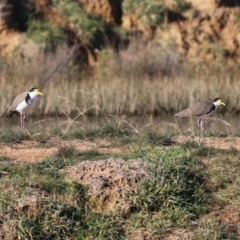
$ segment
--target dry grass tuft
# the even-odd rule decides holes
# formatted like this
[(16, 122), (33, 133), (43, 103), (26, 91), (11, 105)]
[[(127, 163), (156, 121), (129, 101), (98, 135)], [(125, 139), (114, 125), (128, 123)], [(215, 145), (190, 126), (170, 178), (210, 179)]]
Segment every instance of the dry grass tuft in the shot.
[(176, 50), (174, 44), (144, 43), (136, 40), (131, 43), (128, 49), (121, 50), (118, 55), (109, 49), (102, 51), (101, 54), (102, 62), (99, 63), (92, 67), (92, 74), (87, 74), (79, 71), (72, 61), (73, 49), (67, 49), (63, 46), (59, 46), (54, 53), (50, 52), (42, 54), (33, 61), (17, 61), (18, 58), (7, 63), (0, 63), (0, 81), (1, 85), (0, 94), (0, 112), (4, 112), (6, 107), (13, 96), (34, 86), (38, 86), (44, 94), (36, 109), (36, 113), (41, 114), (69, 114), (74, 110), (68, 105), (64, 103), (66, 99), (81, 112), (87, 111), (88, 115), (123, 114), (157, 114), (174, 113), (200, 100), (212, 99), (216, 97), (221, 97), (227, 105), (227, 110), (236, 112), (240, 110), (238, 80), (239, 72), (237, 68), (228, 69), (229, 67), (214, 63), (210, 66), (183, 63), (183, 60)]

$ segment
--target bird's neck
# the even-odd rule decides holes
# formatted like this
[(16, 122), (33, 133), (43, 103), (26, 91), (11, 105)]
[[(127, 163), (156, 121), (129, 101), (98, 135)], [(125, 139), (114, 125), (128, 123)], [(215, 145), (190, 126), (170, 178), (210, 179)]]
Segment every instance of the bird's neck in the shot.
[(28, 93), (25, 99), (26, 103), (30, 104), (34, 98), (37, 98), (37, 95), (33, 92), (28, 92)]
[(213, 103), (215, 107), (215, 111), (219, 106), (219, 104), (217, 102), (213, 102)]

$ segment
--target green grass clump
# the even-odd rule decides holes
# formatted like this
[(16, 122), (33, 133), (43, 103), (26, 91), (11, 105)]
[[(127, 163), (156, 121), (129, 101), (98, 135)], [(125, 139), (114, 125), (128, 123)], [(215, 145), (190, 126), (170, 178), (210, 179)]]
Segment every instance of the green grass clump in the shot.
[(207, 180), (207, 176), (203, 166), (198, 160), (197, 158), (193, 157), (187, 152), (175, 147), (170, 147), (167, 149), (145, 147), (147, 148), (140, 148), (135, 151), (131, 157), (140, 158), (144, 161), (151, 163), (151, 175), (150, 179), (143, 181), (138, 191), (135, 207), (136, 207), (137, 211), (144, 212), (160, 212), (167, 218), (173, 222), (179, 222), (187, 218), (195, 218), (207, 211), (207, 207), (206, 204), (209, 196), (206, 184)]
[[(39, 209), (33, 217), (22, 216), (15, 221), (19, 223), (14, 225), (14, 229), (15, 235), (17, 239), (64, 239), (70, 237), (74, 234), (78, 233), (78, 236), (84, 237), (83, 231), (85, 228), (85, 211), (83, 208), (79, 208), (68, 205), (61, 202), (52, 200), (53, 201), (42, 200), (37, 203), (37, 208)], [(78, 239), (84, 239), (83, 237)]]
[(121, 216), (121, 214), (101, 215), (103, 214), (94, 213), (92, 213), (87, 216), (87, 223), (88, 227), (87, 238), (92, 239), (99, 239), (97, 240), (104, 239), (115, 240), (125, 239), (126, 231), (124, 227), (124, 220)]
[(150, 129), (146, 129), (143, 133), (140, 138), (140, 142), (151, 144), (157, 146), (168, 146), (173, 144), (173, 141), (171, 139), (171, 134), (163, 134), (156, 131)]
[(6, 128), (8, 129), (2, 128), (0, 132), (0, 142), (9, 143), (19, 143), (23, 141), (24, 140), (30, 140), (31, 138), (31, 137), (27, 132), (22, 129)]
[(97, 124), (99, 125), (93, 124), (89, 124), (83, 127), (84, 126), (79, 126), (78, 128), (74, 128), (69, 131), (65, 136), (62, 136), (66, 139), (78, 139), (95, 138), (99, 137), (100, 138), (106, 138), (117, 139), (126, 138), (131, 138), (135, 135), (133, 130), (128, 126), (125, 124), (120, 122), (120, 123), (112, 121), (104, 123)]
[(239, 239), (238, 235), (237, 234), (237, 229), (226, 229), (226, 226), (220, 222), (212, 220), (210, 220), (203, 222), (203, 221), (199, 224), (196, 230), (194, 230), (194, 235), (195, 239), (215, 240), (224, 239), (228, 239), (235, 240)]

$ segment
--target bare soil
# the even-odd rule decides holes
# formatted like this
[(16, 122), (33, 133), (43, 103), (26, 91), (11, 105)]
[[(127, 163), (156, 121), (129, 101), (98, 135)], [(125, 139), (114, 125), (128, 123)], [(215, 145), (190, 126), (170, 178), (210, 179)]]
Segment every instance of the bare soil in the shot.
[(97, 150), (103, 153), (121, 153), (127, 149), (126, 147), (111, 147), (111, 142), (106, 139), (83, 140), (63, 140), (56, 138), (50, 138), (47, 142), (47, 144), (41, 144), (37, 141), (29, 140), (23, 141), (19, 143), (3, 144), (0, 145), (0, 155), (9, 157), (11, 159), (16, 163), (21, 164), (28, 163), (32, 163), (42, 161), (48, 157), (56, 153), (60, 147), (67, 146), (74, 146), (78, 151), (82, 151)]

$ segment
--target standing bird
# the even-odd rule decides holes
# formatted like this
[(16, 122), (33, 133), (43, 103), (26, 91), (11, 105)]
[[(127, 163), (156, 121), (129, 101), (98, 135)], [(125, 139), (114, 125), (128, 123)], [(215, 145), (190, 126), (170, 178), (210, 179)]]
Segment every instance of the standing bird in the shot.
[(177, 117), (196, 117), (198, 122), (198, 126), (203, 134), (204, 130), (205, 132), (205, 123), (204, 119), (205, 119), (209, 116), (214, 112), (215, 112), (217, 108), (221, 105), (222, 105), (226, 106), (224, 102), (222, 102), (221, 98), (215, 98), (212, 102), (211, 100), (205, 101), (200, 101), (193, 105), (193, 106), (183, 110), (180, 112), (174, 115), (175, 119)]
[(21, 127), (24, 128), (25, 126), (25, 119), (26, 113), (32, 109), (36, 103), (38, 96), (43, 94), (38, 90), (38, 88), (33, 87), (35, 88), (31, 88), (27, 93), (27, 91), (19, 94), (12, 102), (7, 111), (6, 115), (10, 115), (14, 113), (20, 113), (20, 117)]

